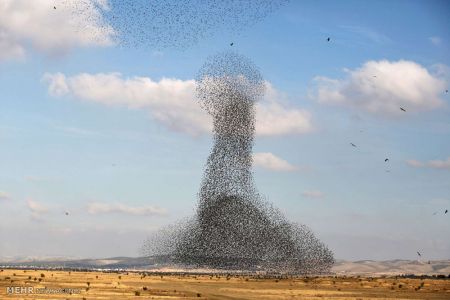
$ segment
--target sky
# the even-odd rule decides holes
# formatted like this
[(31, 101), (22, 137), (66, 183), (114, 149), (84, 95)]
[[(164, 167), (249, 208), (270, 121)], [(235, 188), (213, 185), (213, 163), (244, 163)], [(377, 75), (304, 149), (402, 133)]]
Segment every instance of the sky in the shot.
[[(114, 9), (115, 1), (101, 0), (0, 0), (0, 258), (29, 257), (88, 257), (139, 256), (144, 239), (157, 229), (194, 214), (206, 160), (212, 146), (211, 119), (199, 106), (195, 98), (196, 73), (208, 57), (222, 51), (233, 50), (250, 58), (259, 68), (266, 81), (266, 95), (256, 106), (256, 137), (254, 147), (254, 178), (259, 192), (284, 213), (289, 220), (307, 225), (334, 253), (337, 259), (357, 260), (418, 259), (416, 252), (420, 251), (422, 260), (450, 259), (450, 213), (444, 213), (450, 206), (450, 93), (446, 92), (450, 87), (450, 5), (448, 1), (291, 1), (258, 22), (237, 30), (212, 30), (208, 36), (185, 48), (163, 47), (144, 42), (131, 46), (120, 42), (126, 38), (101, 12)], [(83, 14), (77, 14), (78, 6), (63, 3), (85, 4)], [(149, 24), (142, 30), (152, 30)]]

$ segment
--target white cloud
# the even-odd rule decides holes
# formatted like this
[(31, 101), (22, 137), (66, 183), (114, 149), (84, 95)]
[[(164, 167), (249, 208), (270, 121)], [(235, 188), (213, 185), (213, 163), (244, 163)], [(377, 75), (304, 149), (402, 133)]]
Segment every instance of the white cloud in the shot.
[(429, 38), (429, 39), (433, 45), (438, 46), (442, 43), (442, 41), (440, 37), (436, 36), (433, 36)]
[(305, 110), (292, 107), (284, 103), (287, 101), (282, 101), (285, 97), (273, 87), (270, 83), (266, 83), (266, 96), (263, 101), (256, 105), (256, 134), (263, 136), (268, 136), (294, 134), (304, 134), (314, 130), (311, 114)]
[(40, 221), (42, 220), (42, 215), (47, 213), (48, 212), (48, 208), (42, 204), (38, 202), (31, 199), (28, 199), (27, 202), (27, 206), (31, 213), (31, 217), (33, 220)]
[(10, 200), (11, 198), (11, 196), (7, 193), (3, 191), (0, 191), (0, 200)]
[[(312, 96), (320, 103), (339, 105), (374, 114), (394, 117), (407, 115), (411, 112), (420, 112), (435, 109), (444, 105), (444, 101), (440, 97), (445, 89), (446, 81), (437, 74), (432, 74), (424, 67), (414, 62), (402, 60), (394, 62), (382, 60), (380, 61), (368, 61), (360, 68), (353, 70), (346, 70), (348, 76), (344, 79), (332, 79), (324, 77), (315, 77), (317, 87)], [(400, 107), (406, 109), (408, 113), (401, 111)]]
[(25, 56), (25, 49), (10, 36), (10, 34), (0, 28), (0, 61), (3, 61), (15, 59), (19, 60), (24, 58)]
[(324, 193), (318, 190), (308, 190), (310, 191), (306, 191), (302, 192), (302, 196), (306, 197), (307, 198), (322, 198), (324, 197)]
[(92, 214), (111, 213), (121, 213), (135, 215), (160, 215), (158, 216), (166, 215), (166, 210), (158, 207), (150, 206), (134, 207), (119, 203), (112, 203), (114, 204), (94, 202), (89, 204), (88, 205), (88, 213)]
[(295, 171), (298, 169), (297, 167), (292, 165), (284, 159), (280, 158), (269, 152), (263, 152), (261, 153), (254, 153), (253, 156), (253, 162), (254, 166), (274, 171)]
[[(195, 97), (195, 80), (182, 80), (170, 78), (162, 78), (159, 82), (147, 77), (139, 77), (125, 78), (119, 73), (102, 73), (92, 74), (84, 73), (69, 77), (61, 73), (48, 74), (43, 75), (43, 81), (48, 84), (48, 90), (49, 94), (56, 97), (68, 95), (81, 100), (99, 103), (108, 106), (123, 106), (132, 109), (144, 109), (149, 111), (152, 118), (170, 129), (194, 135), (211, 132), (212, 126), (212, 119), (197, 103)], [(303, 134), (313, 130), (312, 119), (310, 113), (304, 110), (290, 107), (279, 99), (284, 98), (267, 82), (267, 97), (256, 106), (256, 133), (263, 136), (297, 134)]]
[(43, 0), (1, 0), (0, 5), (0, 60), (23, 58), (28, 47), (51, 55), (64, 53), (75, 47), (98, 46), (107, 46), (113, 44), (113, 38), (115, 34), (113, 28), (105, 23), (100, 12), (108, 9), (108, 0), (67, 0), (63, 1)]
[(438, 169), (445, 169), (450, 170), (450, 156), (445, 160), (431, 160), (427, 162), (423, 162), (416, 160), (406, 160), (407, 164), (413, 167), (421, 168), (422, 167)]

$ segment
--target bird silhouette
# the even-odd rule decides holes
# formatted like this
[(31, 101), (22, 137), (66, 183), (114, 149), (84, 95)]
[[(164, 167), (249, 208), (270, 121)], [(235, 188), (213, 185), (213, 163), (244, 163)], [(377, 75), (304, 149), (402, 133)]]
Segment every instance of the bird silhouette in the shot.
[(327, 39), (328, 43), (330, 41), (330, 37), (328, 37)]
[(54, 6), (55, 11), (56, 10), (56, 6)]
[(231, 44), (230, 42), (230, 46), (233, 46), (234, 45), (233, 41)]
[(400, 109), (401, 110), (405, 112), (407, 111), (403, 108), (401, 106)]
[(69, 214), (69, 212), (66, 211), (65, 214), (67, 217)]
[(354, 143), (349, 143), (352, 145), (350, 146), (357, 147)]
[(444, 213), (445, 214), (449, 213), (448, 212), (448, 209), (446, 209)]
[(421, 257), (421, 253), (417, 251), (418, 256)]
[(387, 158), (383, 161), (388, 162), (390, 160)]

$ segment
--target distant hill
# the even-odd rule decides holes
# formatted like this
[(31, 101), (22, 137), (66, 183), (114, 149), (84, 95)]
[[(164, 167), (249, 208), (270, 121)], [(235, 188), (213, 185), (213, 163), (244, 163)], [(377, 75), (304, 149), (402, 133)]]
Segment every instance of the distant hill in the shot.
[[(100, 259), (81, 259), (45, 258), (41, 259), (35, 258), (5, 259), (0, 260), (0, 267), (29, 268), (56, 268), (79, 269), (91, 269), (114, 270), (120, 269), (125, 270), (174, 271), (183, 271), (187, 268), (172, 263), (170, 257), (158, 257), (116, 257)], [(450, 260), (427, 261), (407, 260), (372, 261), (373, 260), (351, 261), (337, 260), (331, 271), (337, 275), (369, 275), (373, 276), (410, 274), (421, 275), (450, 275)]]
[(391, 275), (404, 274), (427, 275), (450, 275), (450, 260), (427, 261), (407, 260), (398, 260), (380, 261), (364, 260), (362, 261), (357, 261), (353, 262), (345, 261), (337, 261), (332, 269), (333, 272), (340, 275)]

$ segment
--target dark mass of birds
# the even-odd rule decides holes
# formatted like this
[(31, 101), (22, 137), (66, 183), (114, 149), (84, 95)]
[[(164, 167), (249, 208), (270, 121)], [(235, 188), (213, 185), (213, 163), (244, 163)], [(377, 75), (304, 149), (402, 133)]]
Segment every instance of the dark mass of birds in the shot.
[(260, 21), (290, 0), (254, 0), (250, 1), (230, 0), (167, 0), (163, 1), (149, 0), (109, 0), (111, 9), (101, 10), (102, 15), (106, 21), (105, 26), (111, 25), (118, 34), (118, 42), (125, 46), (149, 46), (157, 49), (170, 48), (175, 49), (186, 48), (194, 45), (205, 38), (213, 36), (218, 33), (238, 34), (244, 29)]
[[(167, 257), (175, 262), (191, 266), (232, 269), (260, 269), (308, 274), (328, 273), (334, 262), (333, 253), (304, 225), (289, 222), (282, 213), (259, 195), (255, 187), (251, 170), (252, 162), (252, 151), (255, 127), (255, 102), (263, 96), (265, 84), (262, 76), (250, 60), (233, 52), (224, 52), (210, 58), (201, 69), (197, 78), (197, 96), (199, 103), (213, 118), (214, 145), (207, 161), (203, 180), (201, 185), (197, 210), (194, 216), (162, 229), (151, 237), (144, 245), (146, 255)], [(171, 48), (182, 49), (193, 46), (203, 39), (223, 31), (237, 35), (244, 29), (258, 22), (290, 0), (169, 0), (165, 1), (145, 0), (110, 0), (110, 9), (98, 9), (106, 22), (96, 24), (104, 27), (99, 33), (108, 31), (110, 25), (117, 34), (117, 42), (124, 46), (149, 46), (153, 48)], [(73, 2), (64, 1), (65, 5), (75, 5), (77, 14), (89, 11), (88, 6), (83, 6), (83, 2)], [(90, 13), (86, 13), (87, 18), (98, 18)], [(326, 37), (326, 43), (331, 42), (331, 37)], [(406, 112), (406, 108), (398, 107), (402, 112)], [(350, 143), (352, 147), (357, 148), (356, 144)], [(385, 158), (383, 162), (389, 162), (389, 158)], [(235, 42), (229, 42), (231, 48)]]
[(199, 203), (194, 217), (165, 229), (146, 242), (146, 255), (169, 255), (175, 262), (192, 266), (231, 269), (261, 269), (308, 274), (329, 272), (334, 262), (333, 254), (306, 226), (289, 222), (282, 214), (258, 194), (254, 185), (252, 171), (252, 150), (255, 128), (255, 102), (263, 96), (265, 88), (264, 80), (256, 67), (246, 58), (234, 52), (224, 52), (210, 58), (201, 69), (197, 78), (197, 97), (201, 106), (213, 117), (214, 146), (208, 158), (204, 175), (199, 194)]

